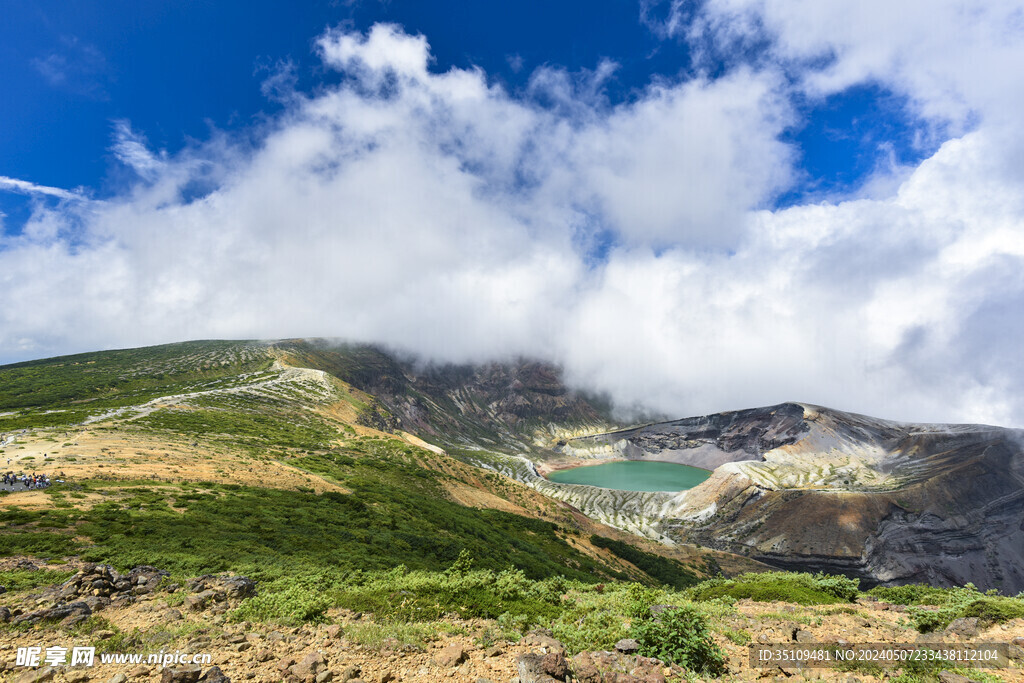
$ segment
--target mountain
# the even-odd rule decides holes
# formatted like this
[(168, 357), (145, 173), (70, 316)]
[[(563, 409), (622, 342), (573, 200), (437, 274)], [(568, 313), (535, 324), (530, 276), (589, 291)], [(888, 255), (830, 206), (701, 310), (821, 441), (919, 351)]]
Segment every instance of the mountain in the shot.
[[(0, 533), (0, 551), (56, 544), (54, 534), (87, 528), (80, 550), (98, 558), (123, 546), (99, 521), (106, 514), (126, 524), (155, 523), (157, 504), (211, 514), (194, 496), (196, 486), (243, 487), (228, 496), (244, 507), (306, 510), (309, 525), (320, 515), (348, 541), (325, 540), (326, 559), (345, 566), (361, 552), (379, 567), (398, 561), (414, 567), (443, 568), (470, 547), (488, 567), (519, 566), (536, 578), (557, 571), (643, 578), (644, 571), (588, 537), (610, 538), (683, 564), (676, 568), (697, 578), (721, 567), (728, 572), (768, 566), (846, 574), (871, 584), (975, 585), (1013, 594), (1024, 589), (1024, 462), (1021, 431), (988, 426), (904, 424), (796, 403), (627, 427), (615, 422), (605, 400), (570, 390), (552, 365), (526, 359), (479, 365), (426, 365), (373, 346), (318, 340), (288, 340), (272, 342), (198, 342), (70, 356), (0, 367), (0, 445), (15, 469), (64, 472), (82, 496), (18, 494), (41, 505), (18, 535)], [(707, 482), (681, 493), (628, 491), (555, 483), (543, 476), (551, 469), (618, 459), (670, 461), (714, 470)], [(103, 507), (108, 497), (134, 501), (139, 486), (154, 489), (137, 514)], [(274, 519), (261, 519), (277, 547), (297, 543), (297, 535)], [(169, 561), (201, 565), (182, 544)], [(81, 517), (55, 519), (54, 499)], [(371, 532), (351, 534), (354, 518), (371, 525)], [(220, 556), (206, 559), (208, 571), (231, 563)], [(325, 495), (335, 501), (329, 515), (320, 509)], [(510, 536), (519, 540), (506, 548), (494, 539)]]
[(562, 382), (559, 369), (549, 364), (527, 359), (518, 359), (503, 363), (448, 365), (424, 364), (401, 360), (379, 347), (336, 343), (326, 340), (294, 340), (274, 344), (286, 362), (297, 366), (320, 369), (377, 398), (376, 415), (368, 413), (363, 418), (389, 430), (402, 429), (456, 449), (491, 450), (506, 453), (539, 452), (551, 447), (557, 440), (581, 434), (602, 432), (619, 425), (611, 416), (607, 398), (585, 395), (568, 389)]
[[(371, 346), (316, 340), (204, 341), (67, 356), (0, 367), (0, 457), (13, 472), (49, 474), (56, 484), (40, 490), (0, 483), (0, 651), (2, 680), (236, 680), (483, 680), (676, 681), (797, 675), (800, 667), (752, 667), (750, 644), (829, 642), (964, 644), (966, 637), (1004, 643), (1010, 682), (1024, 659), (1024, 633), (1024, 599), (959, 587), (858, 585), (876, 583), (976, 584), (1008, 593), (1019, 590), (1022, 540), (1020, 432), (992, 427), (905, 425), (795, 403), (625, 428), (609, 414), (607, 402), (566, 388), (556, 367), (528, 359), (478, 365), (426, 365)], [(549, 469), (612, 460), (669, 460), (715, 470), (707, 481), (683, 493), (635, 492), (554, 483), (543, 476)], [(976, 674), (943, 660), (914, 666), (875, 661), (814, 674), (837, 683), (859, 676), (934, 683)], [(29, 663), (30, 649), (42, 643), (49, 658), (85, 645), (95, 648), (96, 668), (84, 672)], [(198, 669), (166, 664), (170, 652), (209, 653), (215, 658)], [(770, 571), (771, 566), (826, 571), (821, 574)], [(117, 658), (130, 652), (157, 665)]]
[(676, 462), (715, 470), (706, 482), (681, 494), (656, 496), (644, 508), (650, 527), (669, 538), (741, 553), (778, 567), (826, 571), (860, 577), (866, 584), (927, 583), (935, 585), (961, 585), (967, 582), (1013, 594), (1024, 588), (1024, 431), (980, 425), (936, 425), (899, 423), (803, 404), (788, 404), (672, 421), (569, 440), (562, 452), (570, 457), (613, 457)]
[(599, 409), (561, 385), (555, 368), (527, 361), (477, 367), (415, 367), (374, 347), (293, 340), (278, 342), (205, 341), (68, 356), (0, 367), (0, 455), (14, 472), (43, 472), (65, 483), (43, 491), (0, 491), (0, 555), (72, 556), (127, 566), (133, 562), (194, 574), (233, 570), (265, 579), (322, 570), (406, 568), (441, 571), (468, 552), (478, 567), (499, 570), (513, 566), (535, 579), (558, 575), (594, 581), (628, 579), (660, 583), (636, 562), (676, 581), (691, 583), (723, 566), (754, 567), (753, 562), (691, 547), (667, 548), (604, 525), (519, 483), (465, 463), (444, 450), (448, 443), (539, 453), (561, 435), (611, 426)]

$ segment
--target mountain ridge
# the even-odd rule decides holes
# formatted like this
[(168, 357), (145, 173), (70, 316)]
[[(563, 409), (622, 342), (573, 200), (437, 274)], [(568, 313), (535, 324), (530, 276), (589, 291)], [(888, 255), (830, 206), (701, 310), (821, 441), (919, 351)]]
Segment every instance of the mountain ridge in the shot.
[[(414, 449), (414, 462), (441, 473), (444, 495), (466, 506), (485, 505), (580, 525), (584, 514), (596, 522), (675, 547), (689, 557), (697, 546), (725, 552), (721, 561), (778, 567), (847, 573), (873, 585), (924, 581), (939, 585), (973, 584), (1012, 593), (1024, 588), (1024, 465), (1020, 431), (991, 426), (902, 423), (796, 402), (630, 426), (616, 423), (607, 404), (565, 387), (557, 367), (528, 359), (478, 365), (429, 365), (401, 359), (376, 346), (294, 339), (268, 342), (197, 342), (72, 356), (0, 367), (0, 432), (30, 428), (52, 436), (63, 429), (128, 439), (105, 447), (123, 452), (135, 438), (146, 458), (120, 458), (158, 477), (181, 477), (195, 459), (214, 458), (224, 475), (248, 482), (264, 466), (290, 472), (284, 480), (350, 490), (346, 470), (328, 462), (339, 449), (361, 448), (376, 439)], [(709, 480), (688, 491), (646, 493), (553, 483), (542, 476), (550, 468), (590, 464), (611, 459), (666, 460), (714, 470)], [(65, 450), (56, 446), (41, 455), (51, 459)]]

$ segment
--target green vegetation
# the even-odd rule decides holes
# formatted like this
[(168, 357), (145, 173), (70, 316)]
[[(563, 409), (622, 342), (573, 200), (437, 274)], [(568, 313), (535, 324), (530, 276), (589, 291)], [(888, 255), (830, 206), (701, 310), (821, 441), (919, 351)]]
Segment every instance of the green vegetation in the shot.
[(80, 422), (86, 417), (114, 408), (143, 403), (159, 396), (196, 390), (232, 380), (240, 374), (265, 369), (272, 363), (265, 350), (254, 344), (242, 342), (200, 341), (143, 348), (81, 354), (0, 366), (0, 413), (11, 412), (15, 414), (0, 417), (0, 431), (68, 425)]
[(354, 494), (328, 493), (322, 494), (226, 485), (183, 487), (177, 490), (136, 491), (128, 498), (99, 504), (81, 514), (76, 530), (94, 543), (81, 556), (91, 561), (108, 561), (125, 568), (139, 564), (153, 564), (187, 576), (233, 569), (265, 580), (327, 567), (348, 569), (386, 569), (401, 563), (416, 569), (442, 569), (456, 559), (461, 549), (468, 548), (486, 568), (498, 569), (512, 563), (534, 579), (560, 573), (590, 580), (601, 568), (591, 559), (571, 549), (559, 536), (553, 524), (492, 510), (475, 510), (413, 491), (400, 491), (372, 480), (348, 480)]
[(982, 625), (1005, 622), (1017, 618), (1024, 618), (1024, 600), (998, 595), (995, 590), (982, 594), (972, 584), (945, 589), (925, 585), (915, 584), (895, 587), (877, 587), (870, 590), (870, 594), (888, 602), (911, 606), (908, 613), (918, 631), (929, 632), (944, 629), (955, 619), (977, 617)]
[(702, 675), (719, 676), (725, 672), (725, 653), (712, 641), (704, 616), (691, 605), (669, 609), (639, 621), (632, 626), (630, 633), (640, 644), (640, 654), (683, 666), (688, 670)]
[(644, 551), (626, 543), (612, 539), (591, 534), (590, 541), (595, 546), (608, 549), (617, 556), (629, 562), (649, 575), (655, 582), (682, 589), (696, 584), (699, 580), (696, 574), (684, 567), (680, 562)]
[(718, 598), (747, 599), (766, 602), (779, 601), (806, 605), (839, 603), (853, 601), (858, 595), (859, 580), (834, 575), (782, 572), (746, 573), (732, 579), (711, 579), (689, 589), (686, 594), (695, 600), (710, 600)]
[(328, 449), (331, 440), (338, 437), (337, 431), (318, 418), (294, 409), (288, 412), (250, 411), (219, 409), (164, 409), (152, 413), (135, 421), (134, 424), (144, 427), (167, 430), (195, 437), (201, 436), (214, 437), (251, 450), (262, 451), (270, 447), (279, 447), (299, 449)]
[(74, 574), (70, 571), (52, 570), (21, 570), (0, 571), (0, 585), (8, 591), (15, 591), (61, 583)]
[(418, 623), (392, 622), (383, 623), (371, 622), (351, 625), (345, 631), (346, 640), (375, 650), (390, 642), (402, 647), (424, 648), (428, 643), (438, 640), (442, 635), (463, 634), (462, 629), (448, 622), (442, 621)]

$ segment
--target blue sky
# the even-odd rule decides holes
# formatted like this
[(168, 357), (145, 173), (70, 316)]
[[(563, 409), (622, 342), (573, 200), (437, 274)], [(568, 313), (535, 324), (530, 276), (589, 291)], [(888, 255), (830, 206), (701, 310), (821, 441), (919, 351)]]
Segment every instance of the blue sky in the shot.
[(559, 362), (576, 384), (611, 392), (618, 403), (683, 415), (799, 399), (891, 417), (1024, 423), (1024, 375), (1010, 331), (1024, 314), (1024, 192), (1019, 113), (1024, 102), (1024, 7), (1021, 0), (870, 0), (848, 7), (808, 0), (658, 0), (506, 4), (364, 0), (360, 2), (5, 2), (0, 37), (0, 214), (0, 363), (70, 352), (207, 337), (337, 336), (384, 343), (442, 361), (482, 360), (526, 353)]
[[(479, 66), (493, 82), (522, 93), (536, 67), (551, 65), (574, 72), (596, 69), (602, 60), (613, 60), (618, 68), (601, 90), (611, 105), (635, 98), (655, 79), (679, 80), (708, 65), (694, 64), (687, 42), (660, 36), (641, 20), (641, 6), (626, 0), (599, 3), (498, 3), (389, 1), (385, 2), (307, 2), (289, 5), (267, 0), (251, 2), (63, 2), (8, 3), (0, 36), (0, 68), (8, 91), (0, 106), (2, 175), (63, 188), (85, 187), (97, 198), (120, 191), (124, 177), (109, 151), (114, 134), (113, 121), (125, 120), (153, 146), (173, 154), (190, 140), (208, 138), (211, 128), (242, 132), (282, 109), (261, 91), (261, 85), (281, 63), (293, 63), (297, 87), (310, 92), (332, 80), (314, 52), (314, 41), (327, 27), (346, 26), (363, 32), (377, 22), (393, 22), (430, 39), (433, 71)], [(809, 195), (853, 190), (892, 154), (902, 163), (916, 162), (935, 149), (915, 149), (912, 143), (914, 122), (893, 94), (874, 84), (855, 88), (818, 101), (800, 101), (800, 116), (784, 133), (798, 152), (798, 180), (772, 202), (792, 204)], [(30, 213), (24, 197), (0, 195), (0, 207), (9, 217), (7, 229), (14, 230)]]

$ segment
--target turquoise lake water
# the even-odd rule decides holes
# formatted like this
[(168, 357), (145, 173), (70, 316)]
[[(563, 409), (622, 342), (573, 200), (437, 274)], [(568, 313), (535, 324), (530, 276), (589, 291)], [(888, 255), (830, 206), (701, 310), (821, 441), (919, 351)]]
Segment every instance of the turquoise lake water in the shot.
[(685, 465), (664, 462), (642, 461), (623, 461), (559, 470), (546, 475), (549, 480), (560, 483), (573, 484), (582, 484), (620, 490), (639, 491), (679, 491), (691, 488), (705, 481), (711, 475), (709, 471)]

